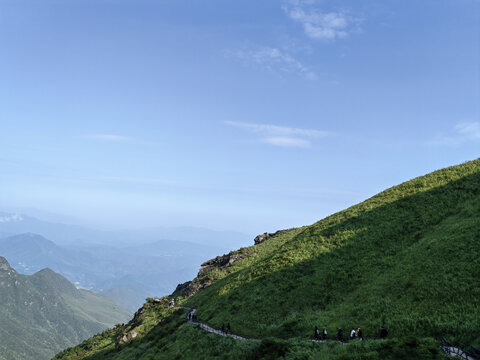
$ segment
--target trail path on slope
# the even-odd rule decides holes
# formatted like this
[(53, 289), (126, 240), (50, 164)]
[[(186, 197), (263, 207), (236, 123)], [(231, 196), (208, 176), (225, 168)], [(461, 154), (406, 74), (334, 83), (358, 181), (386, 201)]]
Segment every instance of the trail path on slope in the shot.
[(187, 321), (195, 324), (199, 325), (200, 328), (208, 332), (216, 334), (221, 336), (235, 338), (233, 339), (240, 340), (247, 340), (246, 338), (219, 330), (213, 328), (205, 324), (192, 319), (194, 314), (195, 314), (196, 309), (191, 309), (187, 316)]
[(469, 355), (463, 350), (454, 346), (441, 346), (441, 348), (445, 354), (446, 354), (452, 357), (459, 357), (466, 360), (476, 360), (479, 358)]
[[(247, 338), (227, 332), (216, 329), (198, 321), (193, 320), (193, 316), (197, 310), (193, 308), (186, 308), (190, 310), (187, 316), (187, 322), (189, 322), (198, 325), (202, 329), (207, 332), (216, 334), (222, 336), (226, 337), (230, 337), (237, 340), (247, 340)], [(477, 360), (478, 358), (469, 355), (465, 353), (462, 349), (452, 346), (440, 346), (443, 352), (452, 357), (459, 357), (466, 360)], [(322, 343), (326, 343), (328, 340), (319, 340), (311, 339), (312, 342)], [(347, 345), (349, 344), (342, 341), (342, 344)]]
[[(248, 340), (247, 338), (224, 331), (216, 329), (207, 325), (196, 320), (193, 320), (193, 315), (195, 314), (196, 310), (197, 309), (191, 308), (186, 308), (190, 310), (188, 314), (187, 315), (187, 322), (189, 322), (197, 325), (202, 329), (207, 332), (216, 334), (221, 336), (235, 338), (233, 339), (240, 340)], [(328, 341), (326, 340), (318, 340), (312, 339), (311, 342), (325, 343)], [(346, 345), (349, 343), (344, 343), (342, 344)]]

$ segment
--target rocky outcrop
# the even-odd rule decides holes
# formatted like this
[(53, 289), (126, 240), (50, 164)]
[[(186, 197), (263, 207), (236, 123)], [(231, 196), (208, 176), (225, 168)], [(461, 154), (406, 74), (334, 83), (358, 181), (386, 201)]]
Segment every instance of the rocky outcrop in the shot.
[(211, 271), (215, 268), (227, 267), (244, 258), (247, 256), (246, 254), (235, 252), (220, 256), (218, 256), (215, 258), (207, 261), (202, 264), (197, 276), (200, 277)]
[(274, 233), (270, 233), (266, 232), (255, 237), (254, 240), (254, 245), (257, 245), (264, 242), (265, 241), (286, 231), (288, 230), (279, 230)]
[(237, 262), (249, 256), (252, 252), (249, 248), (243, 248), (242, 249), (223, 255), (207, 261), (202, 264), (197, 276), (194, 280), (181, 284), (179, 284), (172, 295), (175, 296), (189, 297), (201, 290), (207, 288), (219, 278), (223, 277), (222, 273), (225, 275), (230, 272), (230, 267)]
[[(242, 248), (242, 249), (223, 255), (207, 261), (202, 264), (197, 276), (194, 280), (179, 284), (173, 293), (172, 296), (190, 297), (199, 291), (208, 287), (217, 280), (230, 272), (230, 267), (237, 262), (247, 257), (256, 251), (251, 248)], [(273, 233), (266, 232), (255, 237), (254, 244), (257, 245), (289, 230), (280, 230)]]
[[(237, 262), (247, 257), (256, 251), (251, 248), (242, 248), (242, 249), (220, 256), (202, 263), (196, 278), (194, 280), (179, 284), (173, 293), (172, 296), (190, 297), (199, 291), (208, 287), (217, 280), (230, 272), (230, 267)], [(254, 244), (257, 245), (289, 230), (280, 230), (273, 233), (266, 232), (255, 237)]]
[(125, 335), (120, 339), (119, 344), (120, 346), (130, 341), (138, 336), (138, 333), (135, 331), (133, 331)]
[(184, 293), (189, 287), (189, 286), (192, 282), (193, 281), (189, 281), (181, 284), (178, 284), (173, 294), (177, 294)]
[(0, 256), (0, 270), (9, 272), (13, 270), (10, 266), (8, 262), (5, 258)]

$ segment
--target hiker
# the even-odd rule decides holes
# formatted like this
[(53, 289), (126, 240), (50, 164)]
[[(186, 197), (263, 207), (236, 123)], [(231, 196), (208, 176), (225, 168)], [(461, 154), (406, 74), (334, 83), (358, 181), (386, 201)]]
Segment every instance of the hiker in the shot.
[(225, 326), (223, 322), (222, 325), (221, 329), (222, 333), (225, 333)]
[(362, 331), (359, 327), (356, 332), (356, 336), (359, 340), (363, 340), (363, 336)]
[(343, 341), (343, 332), (342, 328), (338, 328), (337, 335), (337, 340), (339, 341)]
[(317, 326), (315, 326), (314, 339), (318, 340), (320, 336), (319, 337), (320, 333), (320, 332)]
[(382, 324), (382, 328), (381, 326), (379, 337), (382, 339), (384, 339), (388, 336), (388, 332), (384, 326)]
[(226, 332), (228, 335), (230, 332), (230, 323), (227, 323)]
[(188, 315), (188, 321), (190, 321), (192, 316), (190, 312)]
[(353, 327), (350, 333), (350, 339), (353, 340), (355, 338), (356, 332), (354, 328)]
[(322, 340), (326, 340), (327, 336), (327, 331), (326, 326), (323, 326), (322, 336)]

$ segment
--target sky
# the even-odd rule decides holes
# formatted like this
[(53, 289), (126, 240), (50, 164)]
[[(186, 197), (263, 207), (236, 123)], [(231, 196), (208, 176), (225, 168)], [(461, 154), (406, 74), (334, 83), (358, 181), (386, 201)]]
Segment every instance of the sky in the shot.
[(387, 188), (445, 166), (453, 165), (480, 157), (480, 0), (352, 0), (348, 1), (308, 0), (186, 0), (0, 0), (0, 208), (17, 207), (35, 208), (76, 218), (91, 226), (114, 229), (166, 226), (198, 226), (253, 234), (309, 224), (363, 200)]

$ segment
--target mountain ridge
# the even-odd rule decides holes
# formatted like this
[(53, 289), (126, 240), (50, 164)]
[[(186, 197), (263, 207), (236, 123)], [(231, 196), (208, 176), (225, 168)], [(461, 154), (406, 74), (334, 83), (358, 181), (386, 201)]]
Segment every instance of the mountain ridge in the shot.
[(127, 319), (130, 313), (108, 299), (92, 293), (76, 289), (74, 285), (62, 276), (47, 268), (39, 271), (32, 275), (22, 275), (15, 271), (9, 264), (7, 259), (0, 255), (0, 334), (2, 341), (1, 348), (6, 349), (0, 353), (0, 360), (38, 360), (47, 359), (66, 346), (71, 346), (90, 336)]
[[(216, 358), (220, 356), (242, 359), (279, 358), (297, 359), (302, 358), (349, 359), (353, 358), (386, 359), (404, 358), (419, 359), (440, 359), (441, 355), (434, 337), (445, 336), (462, 346), (472, 343), (478, 345), (480, 341), (480, 262), (478, 258), (480, 231), (480, 159), (421, 176), (388, 189), (356, 205), (325, 218), (311, 225), (281, 232), (254, 246), (243, 248), (206, 262), (195, 279), (179, 286), (173, 294), (158, 302), (150, 299), (126, 327), (114, 328), (84, 343), (102, 340), (105, 345), (100, 352), (94, 347), (88, 352), (75, 347), (58, 354), (55, 359), (148, 359), (157, 356), (168, 358)], [(367, 341), (344, 347), (333, 344), (322, 348), (310, 342), (314, 327), (324, 325), (329, 329), (361, 327)], [(227, 323), (231, 324), (232, 332), (244, 337), (262, 339), (241, 342), (207, 335), (185, 322), (186, 311), (179, 306), (194, 306), (199, 320), (217, 329)], [(390, 340), (374, 340), (383, 324), (389, 329)], [(140, 335), (118, 348), (118, 339), (134, 331)]]

